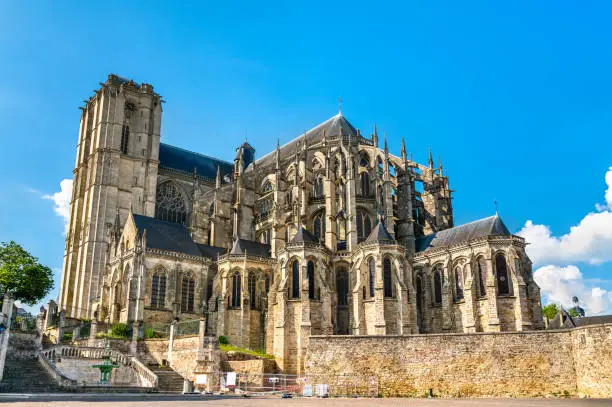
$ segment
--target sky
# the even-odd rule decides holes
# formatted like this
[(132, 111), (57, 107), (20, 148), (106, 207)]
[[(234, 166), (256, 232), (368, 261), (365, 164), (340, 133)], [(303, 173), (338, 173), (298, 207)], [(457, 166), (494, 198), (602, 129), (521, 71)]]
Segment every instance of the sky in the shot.
[(15, 240), (55, 271), (56, 287), (45, 301), (58, 295), (66, 222), (82, 100), (88, 99), (110, 73), (151, 84), (164, 98), (161, 141), (231, 161), (236, 147), (247, 137), (260, 157), (282, 143), (336, 114), (341, 97), (344, 116), (368, 136), (376, 122), (379, 133), (386, 133), (392, 153), (399, 154), (402, 136), (414, 159), (426, 164), (428, 149), (441, 158), (454, 190), (455, 225), (492, 215), (497, 201), (500, 215), (511, 231), (525, 236), (544, 303), (552, 301), (571, 307), (571, 297), (576, 294), (589, 315), (612, 312), (612, 46), (611, 3), (605, 2), (540, 1), (400, 2), (304, 2), (181, 2), (176, 4), (151, 2), (11, 2), (0, 0), (0, 241)]

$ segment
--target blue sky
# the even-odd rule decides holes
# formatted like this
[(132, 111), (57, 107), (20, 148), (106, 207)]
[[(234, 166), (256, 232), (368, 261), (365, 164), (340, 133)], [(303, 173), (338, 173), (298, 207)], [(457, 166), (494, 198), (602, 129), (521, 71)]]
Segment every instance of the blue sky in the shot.
[(110, 72), (152, 84), (165, 100), (162, 130), (162, 141), (229, 160), (246, 135), (260, 157), (274, 147), (277, 138), (284, 142), (337, 113), (338, 98), (342, 98), (344, 115), (365, 134), (370, 134), (373, 124), (387, 134), (392, 152), (399, 153), (401, 136), (416, 159), (426, 163), (428, 147), (441, 157), (455, 192), (454, 206), (457, 225), (494, 213), (493, 201), (498, 200), (500, 213), (509, 228), (532, 238), (535, 269), (551, 266), (539, 274), (547, 298), (564, 303), (573, 292), (584, 296), (593, 312), (612, 312), (612, 210), (604, 197), (607, 187), (605, 176), (611, 165), (612, 103), (612, 26), (608, 23), (612, 6), (607, 2), (578, 3), (566, 1), (520, 2), (399, 2), (395, 4), (319, 3), (243, 4), (239, 2), (187, 3), (160, 6), (150, 2), (106, 2), (98, 6), (90, 2), (0, 2), (0, 240), (16, 240), (59, 272), (63, 254), (63, 219), (54, 212), (54, 201), (42, 198), (60, 191), (60, 181), (72, 177), (81, 104)]

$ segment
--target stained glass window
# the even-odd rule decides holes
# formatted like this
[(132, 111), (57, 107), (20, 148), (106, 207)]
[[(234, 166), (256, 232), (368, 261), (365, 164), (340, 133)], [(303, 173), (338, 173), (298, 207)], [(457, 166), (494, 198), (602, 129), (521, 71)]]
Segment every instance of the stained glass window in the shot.
[(156, 209), (155, 218), (181, 224), (186, 224), (187, 218), (187, 212), (183, 196), (177, 185), (171, 182), (168, 182), (158, 185), (156, 196)]

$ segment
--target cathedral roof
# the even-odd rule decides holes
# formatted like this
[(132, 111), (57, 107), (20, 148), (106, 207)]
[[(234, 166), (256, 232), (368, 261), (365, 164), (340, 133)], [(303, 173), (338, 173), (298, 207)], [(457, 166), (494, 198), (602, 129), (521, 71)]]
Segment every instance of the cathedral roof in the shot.
[(314, 235), (309, 232), (302, 226), (300, 226), (300, 227), (293, 238), (291, 239), (290, 243), (319, 243), (319, 240)]
[(572, 318), (576, 326), (581, 326), (592, 325), (612, 323), (612, 315), (601, 315), (597, 316), (593, 316), (577, 318)]
[(462, 242), (466, 242), (475, 238), (496, 235), (511, 236), (511, 234), (501, 219), (497, 214), (496, 215), (486, 218), (440, 231), (432, 234), (417, 238), (415, 242), (415, 248), (416, 252), (420, 252), (431, 249), (448, 246)]
[[(340, 132), (344, 135), (348, 135), (357, 136), (357, 130), (340, 112), (338, 114), (323, 122), (311, 129), (305, 132), (305, 138), (308, 145), (311, 145), (322, 140), (323, 138), (323, 133), (325, 132), (326, 137), (338, 136)], [(304, 138), (304, 134), (302, 134), (280, 147), (282, 157), (295, 153), (298, 142), (302, 142)], [(269, 162), (273, 163), (275, 155), (275, 150), (256, 161), (257, 165), (264, 165)]]
[(395, 243), (395, 239), (390, 235), (385, 226), (383, 222), (379, 221), (375, 227), (374, 227), (369, 235), (365, 241), (365, 244), (380, 242), (388, 242)]
[(193, 256), (203, 256), (197, 245), (192, 239), (187, 228), (183, 225), (176, 223), (164, 221), (157, 219), (140, 215), (133, 214), (134, 221), (137, 229), (141, 234), (145, 229), (147, 232), (146, 244), (148, 248), (163, 250), (187, 254)]
[(261, 257), (271, 257), (271, 249), (270, 245), (258, 242), (239, 238), (235, 241), (233, 246), (229, 254), (236, 255), (244, 255), (244, 254)]
[(220, 167), (222, 177), (233, 172), (233, 164), (221, 160), (173, 146), (164, 143), (160, 143), (159, 156), (159, 166), (174, 169), (189, 174), (193, 174), (195, 168), (198, 175), (214, 179), (216, 178), (217, 171), (217, 167)]
[(220, 256), (224, 254), (227, 250), (227, 249), (220, 247), (213, 246), (202, 244), (197, 244), (198, 248), (202, 255), (202, 256), (215, 260)]

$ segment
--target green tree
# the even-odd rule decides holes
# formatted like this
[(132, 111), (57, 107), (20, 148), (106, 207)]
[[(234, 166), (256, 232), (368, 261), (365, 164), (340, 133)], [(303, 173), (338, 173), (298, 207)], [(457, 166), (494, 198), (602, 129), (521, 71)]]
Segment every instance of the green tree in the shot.
[(543, 306), (542, 311), (543, 315), (547, 317), (548, 319), (552, 319), (556, 316), (559, 311), (557, 304), (553, 303)]
[(573, 308), (570, 308), (568, 311), (569, 316), (573, 317), (571, 318), (576, 318), (581, 316), (577, 309)]
[(12, 241), (7, 243), (5, 242), (0, 243), (0, 296), (4, 297), (5, 294), (11, 294), (14, 299), (32, 305), (48, 294), (53, 287), (53, 274), (50, 268), (39, 263), (38, 259), (33, 256), (17, 243)]

